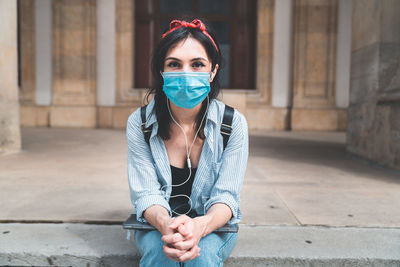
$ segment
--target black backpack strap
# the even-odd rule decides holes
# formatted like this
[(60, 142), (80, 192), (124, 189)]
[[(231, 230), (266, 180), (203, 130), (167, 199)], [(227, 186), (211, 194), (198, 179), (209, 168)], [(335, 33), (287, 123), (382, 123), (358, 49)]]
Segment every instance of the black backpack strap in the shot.
[[(234, 113), (234, 108), (231, 107), (227, 105), (225, 105), (225, 107), (222, 124), (221, 125), (220, 132), (223, 138), (223, 149), (224, 151), (226, 147), (230, 136), (232, 131), (232, 124)], [(149, 142), (152, 130), (152, 124), (149, 128), (145, 128), (146, 118), (146, 109), (147, 105), (146, 105), (142, 107), (141, 108), (141, 118), (142, 122), (141, 127), (146, 142), (149, 146)]]
[(234, 113), (234, 108), (231, 107), (227, 105), (225, 105), (225, 107), (222, 124), (221, 125), (220, 131), (223, 138), (223, 149), (224, 151), (226, 147), (230, 136), (232, 132), (232, 124)]
[(142, 120), (141, 128), (144, 135), (145, 140), (148, 145), (150, 145), (150, 138), (152, 130), (152, 125), (147, 128), (145, 128), (146, 120), (146, 109), (147, 105), (141, 107), (141, 122)]

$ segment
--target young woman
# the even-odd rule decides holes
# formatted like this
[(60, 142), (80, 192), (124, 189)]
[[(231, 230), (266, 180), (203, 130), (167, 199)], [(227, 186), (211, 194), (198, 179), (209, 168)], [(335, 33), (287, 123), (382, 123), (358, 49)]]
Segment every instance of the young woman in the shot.
[[(248, 158), (248, 132), (246, 118), (234, 109), (231, 134), (225, 150), (220, 130), (224, 114), (225, 104), (216, 99), (219, 92), (219, 68), (221, 64), (221, 53), (217, 42), (209, 27), (199, 20), (190, 22), (174, 20), (170, 24), (170, 29), (164, 33), (154, 53), (152, 61), (152, 70), (155, 84), (148, 93), (155, 95), (146, 108), (146, 121), (142, 128), (141, 109), (136, 110), (129, 118), (127, 124), (128, 164), (128, 174), (131, 197), (138, 221), (151, 223), (158, 230), (150, 231), (135, 231), (135, 243), (141, 255), (141, 266), (221, 266), (233, 250), (237, 237), (237, 233), (218, 233), (212, 232), (227, 223), (238, 223), (241, 218), (239, 198)], [(152, 127), (148, 145), (142, 130)]]

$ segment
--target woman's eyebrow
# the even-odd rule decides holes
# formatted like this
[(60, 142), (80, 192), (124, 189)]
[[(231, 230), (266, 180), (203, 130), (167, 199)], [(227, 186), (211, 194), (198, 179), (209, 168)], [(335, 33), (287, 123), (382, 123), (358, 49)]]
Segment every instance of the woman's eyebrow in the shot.
[(201, 60), (208, 61), (208, 60), (202, 57), (198, 57), (193, 59), (190, 61), (194, 61)]
[(173, 57), (168, 57), (164, 60), (171, 60), (182, 61), (180, 59)]

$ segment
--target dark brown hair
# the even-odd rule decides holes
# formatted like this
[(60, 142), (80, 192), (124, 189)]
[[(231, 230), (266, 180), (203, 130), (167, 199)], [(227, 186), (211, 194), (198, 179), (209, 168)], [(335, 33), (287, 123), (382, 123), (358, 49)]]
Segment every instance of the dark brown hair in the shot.
[[(163, 79), (161, 75), (163, 71), (165, 58), (169, 49), (179, 42), (188, 38), (193, 38), (200, 42), (205, 48), (207, 54), (212, 64), (212, 71), (214, 70), (216, 65), (218, 64), (219, 68), (213, 80), (210, 84), (210, 91), (208, 95), (210, 102), (218, 96), (220, 89), (219, 79), (222, 57), (219, 46), (212, 29), (203, 21), (206, 26), (206, 29), (208, 33), (213, 39), (218, 49), (214, 45), (210, 39), (203, 33), (199, 29), (187, 27), (181, 27), (171, 32), (160, 40), (154, 51), (151, 64), (153, 80), (154, 82), (152, 87), (148, 91), (146, 95), (147, 102), (149, 102), (149, 96), (154, 93), (155, 105), (153, 111), (156, 115), (159, 127), (158, 130), (158, 135), (164, 140), (170, 139), (170, 124), (172, 120), (168, 111), (166, 96), (163, 90)], [(199, 134), (200, 139), (205, 139), (204, 132), (204, 126), (206, 119), (201, 126), (200, 124), (207, 107), (207, 99), (204, 99), (199, 113), (196, 119), (196, 128), (201, 127)]]

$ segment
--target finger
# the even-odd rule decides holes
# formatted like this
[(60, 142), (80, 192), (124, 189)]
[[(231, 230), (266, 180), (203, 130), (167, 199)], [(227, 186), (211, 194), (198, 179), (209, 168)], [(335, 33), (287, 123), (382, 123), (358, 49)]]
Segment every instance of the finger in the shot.
[(189, 217), (185, 215), (181, 215), (181, 216), (174, 218), (170, 224), (170, 228), (174, 229), (178, 227), (179, 225), (183, 224), (190, 219)]
[(189, 231), (187, 226), (182, 224), (178, 227), (179, 234), (180, 233), (186, 237), (187, 238), (192, 236), (192, 233)]
[(192, 248), (181, 256), (178, 257), (178, 260), (182, 262), (186, 262), (191, 260), (197, 257), (198, 251), (197, 246), (193, 246)]
[(177, 259), (180, 259), (178, 258), (186, 253), (186, 251), (179, 250), (175, 248), (170, 247), (166, 245), (164, 245), (163, 248), (165, 254), (170, 257)]
[(182, 234), (178, 233), (173, 233), (175, 234), (171, 234), (162, 236), (161, 240), (164, 242), (169, 244), (179, 242), (184, 240), (184, 236), (183, 238)]
[(182, 256), (178, 257), (178, 260), (182, 262), (186, 262), (194, 259), (197, 257), (198, 257), (198, 248), (199, 247), (195, 246), (194, 247), (184, 254)]
[(197, 247), (196, 253), (197, 251), (196, 255), (197, 256), (193, 258), (196, 258), (200, 256), (200, 247)]
[(174, 261), (179, 262), (179, 261), (178, 257), (173, 256), (167, 253), (165, 247), (163, 247), (164, 254), (170, 259)]
[(191, 249), (194, 245), (195, 244), (195, 240), (193, 239), (190, 239), (186, 240), (178, 242), (172, 244), (176, 249), (183, 250), (187, 250)]

